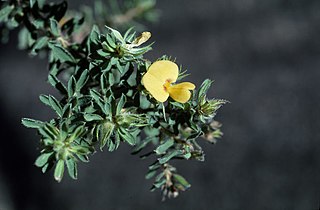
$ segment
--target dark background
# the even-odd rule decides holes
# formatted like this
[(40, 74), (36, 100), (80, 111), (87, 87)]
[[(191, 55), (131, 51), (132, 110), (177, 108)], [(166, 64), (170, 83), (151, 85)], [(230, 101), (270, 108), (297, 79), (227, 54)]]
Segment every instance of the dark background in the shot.
[(193, 81), (199, 86), (204, 79), (211, 78), (216, 80), (209, 96), (226, 99), (232, 102), (220, 110), (216, 119), (223, 123), (224, 138), (215, 145), (202, 144), (206, 153), (206, 161), (202, 163), (194, 161), (176, 162), (177, 169), (192, 183), (192, 188), (177, 198), (162, 203), (159, 192), (149, 193), (151, 181), (143, 179), (149, 162), (130, 155), (130, 147), (124, 144), (115, 153), (99, 152), (93, 156), (90, 163), (80, 165), (78, 182), (66, 177), (60, 185), (54, 181), (51, 172), (43, 175), (33, 164), (38, 154), (38, 137), (33, 130), (22, 127), (19, 120), (23, 117), (30, 117), (47, 121), (53, 113), (38, 101), (38, 94), (55, 92), (45, 81), (47, 74), (47, 61), (36, 58), (29, 58), (26, 52), (17, 50), (16, 34), (12, 34), (10, 43), (0, 46), (0, 79), (1, 99), (0, 114), (1, 128), (0, 161), (0, 210), (60, 210), (143, 209), (226, 210), (240, 209), (247, 210), (319, 210), (320, 190), (320, 69), (320, 0), (270, 0), (266, 1), (250, 0), (180, 0), (174, 1), (162, 0), (157, 3), (162, 14), (159, 23), (153, 25), (149, 24), (149, 29), (153, 35), (152, 40), (156, 41), (153, 52), (147, 54), (151, 60), (164, 54), (173, 55), (191, 74), (188, 80)]

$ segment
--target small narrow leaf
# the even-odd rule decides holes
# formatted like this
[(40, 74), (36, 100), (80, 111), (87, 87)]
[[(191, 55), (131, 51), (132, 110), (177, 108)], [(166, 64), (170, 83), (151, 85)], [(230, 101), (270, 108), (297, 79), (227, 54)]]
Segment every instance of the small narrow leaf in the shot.
[(66, 88), (57, 77), (51, 74), (49, 74), (48, 77), (48, 82), (54, 87), (58, 90), (64, 95), (67, 95), (67, 90)]
[(120, 100), (118, 102), (116, 110), (116, 115), (118, 115), (122, 112), (121, 111), (123, 108), (126, 102), (126, 96), (123, 94), (122, 93)]
[(38, 130), (40, 134), (41, 134), (43, 138), (49, 139), (53, 141), (55, 140), (55, 136), (47, 130), (43, 128), (39, 128)]
[(115, 37), (116, 38), (122, 43), (120, 44), (124, 44), (125, 42), (124, 38), (122, 36), (119, 31), (118, 31), (107, 26), (105, 27), (108, 28), (112, 33)]
[(129, 132), (124, 128), (121, 127), (118, 129), (119, 133), (119, 134), (123, 140), (130, 144), (132, 146), (134, 146), (136, 143), (136, 138)]
[(60, 45), (56, 44), (49, 44), (50, 49), (51, 48), (53, 56), (62, 62), (69, 62), (74, 63), (76, 62), (74, 57), (72, 56), (70, 52), (69, 52), (64, 48)]
[(36, 0), (30, 0), (30, 7), (32, 8), (36, 2)]
[(107, 42), (105, 42), (105, 46), (108, 48), (106, 49), (112, 52), (114, 48), (118, 47), (117, 46), (113, 38), (108, 34), (106, 36)]
[(92, 121), (100, 121), (105, 119), (100, 116), (101, 115), (95, 114), (85, 114), (84, 116), (85, 120), (89, 122)]
[(49, 101), (52, 108), (61, 118), (62, 115), (62, 108), (60, 104), (57, 99), (56, 99), (52, 96), (50, 94), (49, 99)]
[(95, 44), (97, 44), (99, 40), (100, 36), (100, 32), (98, 27), (97, 25), (93, 25), (90, 35), (90, 41), (94, 43)]
[(62, 112), (62, 118), (68, 118), (68, 117), (70, 114), (72, 107), (72, 105), (70, 104), (66, 104), (63, 109)]
[(150, 179), (156, 175), (157, 171), (155, 170), (151, 171), (149, 171), (145, 176), (146, 179)]
[(185, 178), (178, 174), (173, 174), (174, 179), (186, 188), (192, 187), (191, 186)]
[(59, 182), (62, 180), (64, 172), (64, 160), (62, 160), (60, 159), (57, 163), (55, 168), (54, 175), (55, 180)]
[(174, 157), (179, 155), (183, 154), (183, 151), (179, 150), (174, 150), (170, 152), (165, 155), (161, 158), (158, 159), (158, 160), (160, 164), (163, 164), (167, 162)]
[(26, 127), (31, 128), (39, 128), (43, 126), (45, 124), (41, 121), (35, 120), (27, 118), (23, 118), (22, 120), (22, 124)]
[(66, 161), (66, 162), (68, 173), (72, 179), (77, 179), (77, 164), (75, 160), (71, 158), (67, 160)]
[(50, 106), (49, 96), (42, 94), (39, 96), (40, 101), (45, 104), (45, 105)]
[(61, 35), (60, 34), (59, 24), (55, 19), (51, 18), (50, 19), (50, 28), (53, 35), (57, 37)]
[(75, 76), (71, 76), (68, 82), (68, 97), (71, 98), (74, 94), (76, 90), (76, 81), (74, 77)]
[(79, 92), (80, 92), (81, 88), (85, 85), (89, 78), (88, 70), (84, 70), (81, 75), (79, 79), (76, 84), (76, 91)]
[(39, 6), (39, 8), (43, 8), (44, 5), (46, 0), (37, 0), (37, 2)]
[(36, 159), (35, 164), (37, 167), (43, 167), (46, 163), (47, 165), (47, 163), (50, 158), (51, 156), (52, 158), (53, 152), (49, 152), (51, 153), (44, 153), (42, 154)]
[(197, 98), (200, 105), (202, 105), (205, 101), (206, 94), (213, 82), (212, 80), (206, 79), (201, 85), (198, 91)]
[(59, 133), (58, 129), (53, 125), (49, 123), (46, 123), (44, 127), (45, 130), (53, 136), (57, 136)]
[(168, 149), (172, 146), (174, 145), (174, 140), (171, 138), (159, 146), (157, 148), (155, 151), (157, 154), (164, 154), (167, 150)]
[(98, 127), (98, 131), (97, 131), (99, 136), (98, 137), (99, 141), (100, 139), (100, 150), (102, 151), (105, 146), (109, 140), (110, 141), (111, 141), (110, 138), (114, 130), (114, 124), (110, 122), (106, 122), (108, 123), (103, 124)]
[(135, 147), (131, 153), (132, 154), (134, 155), (138, 153), (144, 148), (152, 141), (156, 138), (152, 137), (150, 137), (150, 136), (146, 138), (138, 143)]
[(9, 15), (14, 8), (14, 6), (12, 5), (8, 5), (6, 6), (0, 10), (0, 22), (7, 20)]
[(84, 127), (85, 126), (80, 126), (78, 127), (77, 127), (75, 131), (74, 131), (70, 137), (70, 139), (74, 140), (79, 138), (83, 136), (85, 134), (86, 130)]
[(35, 43), (31, 51), (31, 55), (36, 55), (38, 52), (40, 50), (47, 46), (49, 38), (45, 36), (43, 38), (42, 36), (39, 40), (38, 39)]
[[(90, 94), (96, 103), (98, 104), (102, 111), (104, 111), (104, 105), (101, 97), (99, 93), (95, 90), (91, 89), (90, 92)], [(107, 114), (106, 112), (105, 114)]]

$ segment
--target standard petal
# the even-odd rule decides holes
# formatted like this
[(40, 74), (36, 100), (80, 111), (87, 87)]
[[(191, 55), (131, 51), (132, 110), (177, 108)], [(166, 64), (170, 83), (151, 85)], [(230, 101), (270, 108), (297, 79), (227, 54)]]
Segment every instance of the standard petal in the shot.
[(148, 74), (148, 72), (143, 76), (142, 81), (142, 82), (145, 87), (149, 92), (157, 101), (162, 102), (166, 101), (168, 99), (169, 95), (169, 93), (164, 89), (163, 82), (157, 77), (156, 77), (152, 74)]
[(188, 90), (193, 90), (195, 87), (192, 83), (186, 82), (182, 83), (179, 84), (175, 85), (174, 85), (168, 88), (167, 91), (168, 91), (171, 98), (172, 98), (176, 101), (181, 103), (185, 103), (189, 100), (191, 96), (191, 92)]
[(153, 63), (149, 68), (146, 74), (150, 74), (154, 76), (156, 78), (163, 84), (167, 81), (168, 81), (171, 83), (175, 82), (177, 79), (178, 78), (179, 70), (178, 66), (174, 62), (166, 60), (161, 60)]

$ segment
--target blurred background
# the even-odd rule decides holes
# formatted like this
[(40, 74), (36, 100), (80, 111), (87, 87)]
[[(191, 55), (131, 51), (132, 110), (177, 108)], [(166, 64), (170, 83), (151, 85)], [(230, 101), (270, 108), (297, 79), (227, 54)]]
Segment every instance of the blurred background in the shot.
[[(187, 80), (193, 81), (199, 86), (204, 79), (209, 78), (216, 80), (208, 95), (232, 101), (220, 110), (216, 119), (223, 123), (224, 138), (215, 145), (201, 143), (206, 153), (206, 161), (202, 163), (194, 161), (176, 162), (177, 170), (188, 179), (192, 185), (191, 189), (176, 198), (161, 202), (160, 192), (149, 193), (152, 182), (144, 179), (149, 162), (130, 155), (131, 148), (123, 143), (115, 153), (99, 152), (91, 158), (90, 164), (80, 164), (78, 181), (74, 181), (67, 177), (59, 184), (55, 182), (51, 173), (43, 174), (33, 164), (38, 154), (38, 138), (34, 130), (24, 128), (20, 123), (21, 117), (29, 117), (42, 120), (50, 119), (54, 115), (49, 108), (41, 104), (37, 97), (42, 93), (56, 93), (45, 81), (47, 74), (47, 62), (38, 58), (30, 58), (26, 52), (17, 50), (17, 35), (13, 32), (8, 44), (0, 45), (0, 89), (2, 89), (0, 109), (1, 134), (0, 157), (0, 210), (81, 210), (178, 209), (189, 210), (200, 209), (231, 210), (235, 209), (254, 210), (318, 210), (320, 198), (320, 11), (320, 0), (270, 0), (266, 1), (250, 0), (190, 0), (178, 1), (162, 0), (157, 2), (157, 7), (161, 12), (159, 23), (147, 25), (153, 35), (154, 49), (148, 56), (152, 60), (164, 54), (171, 55), (192, 74)], [(70, 1), (74, 9), (80, 1)]]

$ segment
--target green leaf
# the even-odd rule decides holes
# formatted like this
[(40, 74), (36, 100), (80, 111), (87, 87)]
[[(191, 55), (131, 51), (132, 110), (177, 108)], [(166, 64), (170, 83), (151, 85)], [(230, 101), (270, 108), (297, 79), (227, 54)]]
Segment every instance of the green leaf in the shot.
[(106, 94), (108, 83), (107, 85), (105, 73), (104, 73), (102, 74), (101, 74), (100, 78), (100, 82), (101, 90), (103, 94)]
[(62, 140), (68, 139), (67, 138), (69, 131), (69, 127), (66, 121), (63, 121), (60, 125), (59, 139)]
[(111, 28), (111, 27), (106, 26), (106, 28), (110, 30), (116, 39), (117, 39), (122, 43), (120, 44), (125, 44), (125, 41), (120, 32), (116, 30)]
[(67, 104), (63, 107), (62, 114), (62, 118), (68, 118), (68, 117), (70, 114), (70, 112), (72, 108), (72, 104)]
[(54, 175), (55, 180), (59, 182), (62, 180), (64, 172), (64, 160), (62, 160), (60, 159), (57, 163), (55, 168)]
[(120, 100), (118, 102), (116, 110), (116, 115), (118, 115), (122, 112), (121, 111), (123, 108), (126, 102), (126, 96), (123, 94), (122, 93)]
[(105, 103), (103, 108), (105, 109), (103, 109), (104, 113), (108, 116), (109, 116), (113, 117), (111, 116), (112, 114), (112, 105), (111, 107), (110, 103)]
[[(153, 186), (153, 187), (158, 188), (159, 188), (165, 184), (166, 183), (166, 179), (163, 179), (159, 180), (160, 181), (154, 183)], [(151, 191), (153, 190), (152, 188)]]
[(59, 133), (58, 129), (53, 125), (49, 123), (46, 123), (44, 127), (44, 129), (48, 131), (48, 132), (54, 136), (57, 136)]
[(78, 127), (77, 127), (75, 131), (74, 131), (70, 137), (70, 138), (72, 141), (76, 139), (78, 139), (83, 136), (86, 132), (86, 130), (84, 126), (80, 126)]
[(46, 129), (45, 128), (44, 126), (43, 128), (39, 128), (38, 130), (40, 134), (41, 134), (43, 138), (49, 139), (53, 141), (55, 140), (55, 136)]
[(89, 162), (89, 159), (87, 155), (84, 155), (76, 154), (80, 161), (85, 162), (85, 163)]
[(58, 100), (53, 97), (54, 96), (49, 95), (49, 101), (52, 108), (57, 114), (61, 117), (63, 113), (62, 112), (62, 108)]
[(144, 148), (149, 144), (147, 143), (149, 143), (155, 139), (154, 137), (148, 137), (138, 143), (135, 147), (131, 153), (132, 155), (133, 153), (133, 155), (138, 153)]
[(135, 136), (134, 136), (124, 128), (120, 127), (119, 130), (118, 128), (119, 134), (123, 140), (130, 144), (132, 146), (134, 146), (136, 144), (136, 140)]
[(45, 105), (50, 106), (49, 96), (42, 94), (39, 96), (40, 101), (45, 104)]
[(47, 45), (49, 38), (45, 36), (43, 37), (42, 37), (36, 41), (31, 51), (31, 55), (36, 55), (38, 52), (40, 50), (47, 46)]
[(115, 81), (115, 78), (113, 74), (111, 73), (109, 73), (108, 81), (110, 85), (110, 86), (114, 85)]
[(201, 85), (198, 91), (197, 97), (198, 101), (198, 102), (201, 106), (205, 101), (206, 94), (213, 82), (212, 80), (206, 79)]
[(159, 163), (162, 164), (163, 164), (167, 162), (174, 157), (179, 155), (183, 154), (183, 151), (181, 150), (174, 150), (169, 152), (161, 158), (158, 159)]
[(88, 70), (84, 70), (81, 75), (79, 79), (76, 84), (76, 91), (79, 92), (80, 92), (81, 88), (85, 85), (89, 78), (89, 72)]
[(82, 146), (73, 146), (71, 150), (75, 153), (79, 155), (88, 155), (90, 153), (90, 149), (88, 147)]
[(157, 171), (155, 170), (151, 170), (153, 171), (148, 171), (148, 172), (145, 176), (146, 179), (150, 179), (156, 175)]
[(90, 41), (94, 43), (94, 44), (98, 44), (99, 42), (100, 37), (100, 33), (99, 29), (97, 25), (93, 25), (90, 35)]
[(85, 120), (89, 122), (92, 121), (100, 121), (104, 120), (104, 118), (97, 114), (85, 114), (84, 116)]
[(186, 159), (190, 159), (192, 155), (190, 152), (188, 152), (182, 156)]
[[(103, 112), (104, 110), (104, 106), (103, 101), (99, 93), (95, 90), (91, 89), (90, 92), (90, 94), (94, 100), (98, 105), (101, 109)], [(105, 114), (107, 114), (106, 112)]]
[(102, 99), (100, 93), (93, 89), (90, 89), (90, 94), (95, 101), (102, 101)]
[(136, 32), (130, 33), (133, 31), (134, 27), (130, 27), (125, 33), (123, 37), (126, 41), (130, 41), (131, 44), (132, 40), (133, 39)]
[(160, 168), (162, 166), (159, 164), (160, 163), (156, 161), (147, 168), (150, 170), (156, 170)]
[(35, 164), (37, 167), (43, 167), (46, 163), (47, 165), (47, 163), (50, 158), (55, 153), (51, 152), (48, 152), (50, 153), (44, 153), (42, 154), (36, 159)]
[(174, 141), (171, 137), (170, 139), (164, 142), (164, 143), (157, 147), (158, 148), (154, 151), (158, 154), (164, 154), (170, 147), (174, 145)]
[(178, 174), (173, 174), (174, 179), (186, 188), (192, 187), (191, 186), (185, 178)]
[[(18, 42), (18, 48), (22, 50), (26, 49), (27, 48), (31, 45), (33, 44), (30, 41), (31, 34), (30, 33), (26, 28), (27, 27), (23, 27), (20, 31), (18, 37), (19, 41)], [(31, 39), (33, 40), (32, 37)]]
[(0, 22), (6, 21), (8, 18), (8, 17), (14, 8), (14, 6), (12, 5), (8, 5), (6, 6), (0, 10)]
[(59, 81), (57, 77), (51, 74), (49, 74), (48, 77), (48, 82), (54, 87), (58, 90), (64, 95), (67, 95), (67, 90), (65, 86), (63, 86), (65, 85), (60, 82), (62, 81)]
[(32, 8), (36, 2), (36, 0), (30, 0), (30, 7)]
[(43, 174), (44, 173), (48, 171), (48, 170), (52, 168), (53, 164), (54, 163), (48, 163), (44, 165), (41, 170)]
[[(116, 45), (112, 42), (114, 44), (112, 45), (115, 45), (115, 48), (113, 48), (109, 45), (111, 44), (108, 44), (109, 40), (107, 43), (107, 41), (105, 41), (103, 42), (102, 43), (103, 50), (104, 50), (110, 53), (110, 52), (114, 52), (116, 47)], [(108, 40), (109, 35), (105, 36), (107, 37), (107, 40)], [(111, 39), (110, 42), (111, 41), (113, 40), (112, 39), (113, 38), (109, 38), (110, 39)]]
[(97, 132), (98, 132), (98, 137), (97, 137), (100, 141), (100, 150), (102, 151), (105, 146), (109, 140), (110, 141), (111, 141), (110, 138), (113, 132), (114, 128), (115, 127), (113, 123), (109, 122), (99, 125)]
[(75, 76), (71, 76), (68, 82), (68, 97), (71, 98), (74, 94), (76, 90), (76, 81), (74, 77)]
[(49, 47), (51, 48), (53, 56), (57, 59), (61, 61), (62, 62), (69, 62), (74, 63), (76, 62), (74, 57), (64, 48), (61, 45), (57, 44), (50, 44), (49, 42)]
[(43, 8), (44, 5), (46, 0), (37, 0), (37, 2), (39, 6), (39, 8)]
[[(106, 46), (108, 51), (109, 50), (110, 50), (109, 48), (111, 48), (111, 50), (112, 53), (112, 50), (116, 48), (117, 46), (114, 39), (111, 35), (107, 34), (106, 37), (107, 42), (104, 44), (108, 45)], [(110, 47), (107, 47), (108, 46)]]
[(181, 109), (184, 109), (184, 104), (177, 102), (172, 102), (171, 100), (170, 104), (172, 104), (172, 105), (177, 107)]
[(27, 118), (23, 118), (22, 120), (22, 124), (26, 127), (29, 128), (37, 128), (37, 129), (41, 127), (43, 127), (44, 123), (41, 121), (31, 119)]
[(67, 169), (69, 174), (72, 179), (77, 179), (77, 164), (75, 160), (71, 158), (70, 158), (66, 160)]
[(59, 24), (55, 19), (51, 18), (50, 19), (50, 28), (53, 35), (57, 37), (60, 36), (60, 31)]

